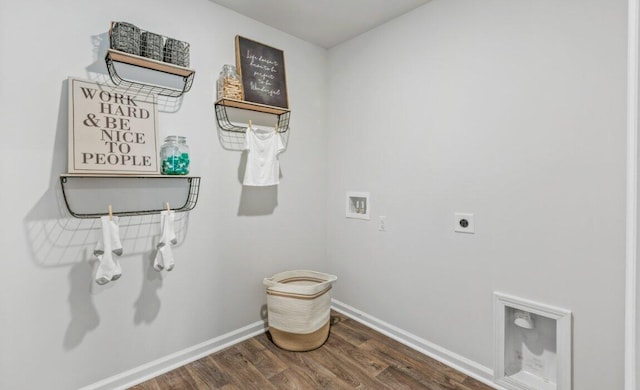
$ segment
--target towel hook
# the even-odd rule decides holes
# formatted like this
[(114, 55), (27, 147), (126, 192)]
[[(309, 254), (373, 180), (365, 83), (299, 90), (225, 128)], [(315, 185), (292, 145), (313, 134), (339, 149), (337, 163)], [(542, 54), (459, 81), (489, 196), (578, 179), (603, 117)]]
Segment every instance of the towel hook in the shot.
[(171, 211), (170, 208), (169, 202), (166, 202), (166, 208), (168, 213)]
[(252, 121), (250, 118), (249, 123), (249, 128), (252, 129)]
[(112, 206), (110, 203), (108, 206), (108, 211), (109, 219), (111, 222), (113, 215), (112, 210)]
[(278, 133), (278, 122), (276, 122), (274, 130), (275, 133)]

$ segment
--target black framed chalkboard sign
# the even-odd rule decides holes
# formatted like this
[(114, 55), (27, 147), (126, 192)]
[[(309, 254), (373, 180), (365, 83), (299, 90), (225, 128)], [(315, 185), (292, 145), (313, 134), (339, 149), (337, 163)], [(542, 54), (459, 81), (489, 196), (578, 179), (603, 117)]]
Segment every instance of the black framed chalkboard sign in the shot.
[(289, 109), (288, 101), (284, 57), (283, 51), (243, 37), (238, 35), (236, 38), (236, 65), (241, 77), (243, 86), (245, 100), (251, 102)]

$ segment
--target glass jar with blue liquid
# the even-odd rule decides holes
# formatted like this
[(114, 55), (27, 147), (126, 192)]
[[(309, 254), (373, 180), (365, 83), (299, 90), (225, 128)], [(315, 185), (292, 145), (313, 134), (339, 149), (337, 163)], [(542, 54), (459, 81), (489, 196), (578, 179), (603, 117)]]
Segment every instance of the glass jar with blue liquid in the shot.
[(186, 137), (172, 135), (165, 138), (164, 143), (161, 148), (160, 155), (162, 163), (162, 174), (167, 175), (187, 175), (189, 172), (190, 157), (189, 156), (189, 148), (186, 142)]

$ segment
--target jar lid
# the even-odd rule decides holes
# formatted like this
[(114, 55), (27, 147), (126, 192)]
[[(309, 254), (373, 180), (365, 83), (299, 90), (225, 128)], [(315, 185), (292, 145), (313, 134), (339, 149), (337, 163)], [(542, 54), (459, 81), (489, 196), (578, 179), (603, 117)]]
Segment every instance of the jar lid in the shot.
[(185, 136), (170, 135), (165, 137), (165, 142), (185, 142), (186, 140), (186, 136)]

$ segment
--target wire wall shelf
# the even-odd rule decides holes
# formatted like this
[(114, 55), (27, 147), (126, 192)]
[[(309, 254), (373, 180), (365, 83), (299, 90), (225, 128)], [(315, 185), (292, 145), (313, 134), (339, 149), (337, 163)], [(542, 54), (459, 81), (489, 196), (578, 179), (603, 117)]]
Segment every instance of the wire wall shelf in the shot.
[[(141, 29), (131, 23), (121, 22), (112, 22), (109, 31), (109, 48), (106, 53), (105, 60), (109, 75), (114, 84), (132, 92), (148, 93), (171, 97), (179, 97), (190, 90), (193, 83), (195, 71), (189, 68), (190, 56), (190, 47), (189, 43)], [(165, 86), (139, 81), (135, 81), (118, 73), (116, 62), (140, 68), (147, 69), (182, 78), (181, 86)]]
[[(148, 93), (171, 97), (179, 97), (190, 90), (195, 76), (195, 71), (190, 69), (157, 61), (112, 49), (108, 49), (105, 59), (106, 65), (111, 79), (114, 84), (122, 88), (139, 93)], [(117, 62), (122, 63), (182, 77), (183, 83), (182, 88), (173, 88), (166, 86), (153, 85), (123, 78), (117, 72), (115, 64)]]
[[(109, 206), (113, 205), (112, 215), (121, 216), (135, 216), (157, 214), (166, 209), (166, 200), (171, 197), (174, 201), (170, 209), (177, 212), (186, 212), (194, 209), (198, 200), (200, 183), (200, 177), (195, 176), (161, 175), (137, 175), (139, 176), (63, 174), (60, 178), (63, 198), (66, 208), (73, 217), (83, 219), (94, 218), (109, 215), (105, 202), (100, 200), (98, 195), (105, 190), (104, 181), (117, 182), (122, 185), (115, 189), (111, 189), (113, 193), (109, 197)], [(118, 209), (120, 205), (131, 201), (134, 197), (140, 203), (133, 207)], [(90, 205), (88, 210), (77, 203), (95, 203)], [(154, 197), (163, 201), (154, 201)], [(173, 183), (168, 187), (164, 184)], [(77, 182), (74, 186), (70, 182)], [(152, 203), (153, 207), (147, 207)], [(99, 208), (101, 211), (93, 211)], [(174, 192), (170, 196), (169, 192)]]
[(278, 133), (285, 133), (289, 130), (290, 110), (283, 108), (245, 101), (227, 98), (222, 98), (215, 102), (215, 110), (218, 127), (222, 130), (232, 132), (245, 133), (247, 126), (235, 124), (230, 120), (227, 109), (230, 108), (245, 110), (274, 115), (277, 116)]

